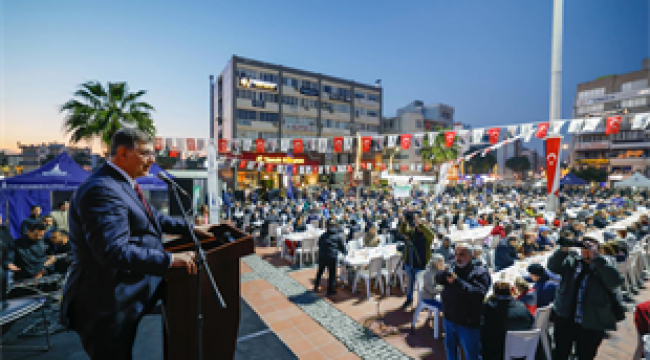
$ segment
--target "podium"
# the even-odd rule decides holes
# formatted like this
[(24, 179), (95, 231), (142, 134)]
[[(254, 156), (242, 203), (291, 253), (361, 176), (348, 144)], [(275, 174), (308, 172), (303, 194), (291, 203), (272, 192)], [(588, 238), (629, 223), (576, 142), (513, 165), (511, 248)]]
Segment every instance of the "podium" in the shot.
[[(225, 224), (204, 226), (214, 237), (200, 240), (208, 264), (227, 307), (223, 310), (204, 270), (201, 275), (200, 284), (201, 305), (203, 316), (203, 359), (233, 359), (235, 353), (240, 315), (240, 258), (254, 252), (253, 237), (227, 223)], [(196, 317), (197, 293), (197, 276), (188, 274), (186, 268), (172, 268), (166, 274), (167, 290), (162, 309), (165, 360), (197, 359), (197, 321)], [(187, 236), (174, 238), (164, 244), (165, 251), (174, 252), (194, 251), (194, 243), (188, 234)], [(228, 231), (236, 241), (230, 242), (225, 235)]]

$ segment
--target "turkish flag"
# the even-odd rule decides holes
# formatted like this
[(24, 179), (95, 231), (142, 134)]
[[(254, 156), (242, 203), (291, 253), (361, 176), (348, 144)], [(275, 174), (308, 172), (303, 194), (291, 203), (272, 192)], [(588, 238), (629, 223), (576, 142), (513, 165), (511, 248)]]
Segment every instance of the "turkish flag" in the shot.
[(545, 139), (546, 143), (546, 166), (547, 188), (547, 194), (552, 194), (559, 188), (560, 160), (560, 150), (562, 139), (562, 137), (554, 136)]
[(177, 150), (171, 150), (169, 153), (169, 157), (179, 157), (179, 151)]
[(411, 141), (411, 134), (402, 134), (400, 138), (400, 140), (401, 148), (406, 150), (409, 149)]
[(343, 151), (343, 137), (334, 137), (333, 140), (333, 151), (339, 153)]
[(383, 163), (381, 163), (381, 169), (385, 171), (387, 168), (387, 164)]
[(608, 117), (607, 119), (606, 130), (606, 134), (609, 135), (618, 134), (620, 129), (621, 117), (622, 116), (616, 116), (612, 117)]
[(263, 139), (257, 139), (256, 142), (256, 149), (258, 153), (264, 153), (265, 145), (265, 140)]
[(540, 138), (541, 139), (546, 137), (548, 131), (549, 123), (547, 122), (545, 123), (539, 123), (535, 135), (536, 138)]
[(330, 171), (331, 169), (332, 174), (333, 173), (337, 171), (337, 167), (335, 166), (331, 166)]
[(303, 153), (304, 151), (304, 144), (303, 139), (294, 139), (293, 142), (293, 152), (296, 153)]
[(369, 152), (370, 150), (371, 145), (372, 141), (372, 137), (368, 136), (364, 136), (366, 137), (362, 137), (362, 151), (365, 152)]
[(406, 171), (407, 169), (407, 165), (401, 165), (401, 171)]
[(487, 133), (489, 136), (489, 140), (491, 144), (496, 144), (498, 140), (500, 131), (500, 128), (496, 127), (497, 128), (490, 128), (487, 132)]
[(157, 151), (161, 151), (163, 147), (164, 139), (160, 137), (156, 137), (154, 143), (154, 150)]
[(228, 151), (228, 140), (226, 139), (219, 139), (218, 143), (218, 147), (219, 153), (227, 153)]
[(196, 151), (196, 143), (194, 138), (188, 138), (186, 139), (187, 145), (187, 150), (190, 151)]
[(430, 165), (426, 164), (425, 166), (424, 164), (424, 169), (425, 171), (429, 171), (430, 169)]
[(445, 133), (445, 139), (446, 147), (450, 147), (453, 145), (455, 138), (455, 131), (449, 131)]
[(239, 168), (241, 169), (245, 168), (247, 161), (248, 160), (242, 159), (241, 159), (239, 163)]
[(312, 173), (314, 174), (318, 174), (319, 170), (318, 166), (317, 165), (313, 165), (312, 168)]
[(273, 170), (273, 166), (275, 165), (271, 164), (267, 164), (266, 167), (266, 171), (268, 172), (272, 172)]
[(353, 172), (353, 167), (351, 165), (347, 165), (347, 168), (349, 172)]

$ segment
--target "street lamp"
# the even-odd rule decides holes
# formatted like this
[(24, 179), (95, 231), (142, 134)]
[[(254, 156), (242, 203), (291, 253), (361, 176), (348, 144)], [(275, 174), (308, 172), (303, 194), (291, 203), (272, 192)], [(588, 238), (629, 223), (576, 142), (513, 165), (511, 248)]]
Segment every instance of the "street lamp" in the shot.
[(390, 156), (389, 161), (389, 167), (391, 171), (391, 174), (394, 174), (393, 161), (394, 156), (402, 149), (398, 146), (393, 149), (393, 152)]

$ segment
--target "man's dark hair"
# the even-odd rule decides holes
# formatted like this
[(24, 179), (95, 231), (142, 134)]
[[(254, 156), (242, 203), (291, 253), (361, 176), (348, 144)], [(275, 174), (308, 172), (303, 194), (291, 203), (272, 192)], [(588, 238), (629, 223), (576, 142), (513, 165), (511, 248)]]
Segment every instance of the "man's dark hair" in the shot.
[(59, 208), (59, 209), (63, 206), (64, 206), (67, 201), (68, 203), (68, 200), (64, 200), (66, 201), (62, 201), (57, 204), (57, 208)]
[(29, 224), (27, 227), (28, 231), (41, 230), (46, 230), (46, 226), (43, 222), (39, 221), (35, 221), (30, 223)]
[(41, 206), (39, 205), (32, 205), (30, 208), (30, 210), (34, 210), (36, 208), (41, 208)]
[(113, 136), (111, 140), (110, 149), (110, 156), (116, 156), (118, 147), (124, 146), (128, 149), (131, 150), (135, 148), (137, 144), (141, 142), (148, 143), (152, 142), (152, 137), (147, 133), (143, 131), (136, 128), (122, 128), (116, 132)]

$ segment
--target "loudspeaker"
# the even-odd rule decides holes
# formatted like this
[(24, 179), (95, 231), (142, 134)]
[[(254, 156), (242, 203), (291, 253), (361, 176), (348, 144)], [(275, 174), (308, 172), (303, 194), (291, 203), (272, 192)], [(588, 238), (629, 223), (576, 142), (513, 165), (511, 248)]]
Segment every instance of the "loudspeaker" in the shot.
[[(184, 215), (178, 205), (174, 194), (173, 189), (169, 188), (169, 216), (182, 216)], [(190, 178), (174, 178), (174, 181), (182, 188), (192, 197), (193, 191), (194, 179)], [(179, 194), (179, 196), (183, 205), (184, 209), (188, 210), (191, 209), (192, 203), (192, 199)]]

